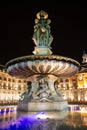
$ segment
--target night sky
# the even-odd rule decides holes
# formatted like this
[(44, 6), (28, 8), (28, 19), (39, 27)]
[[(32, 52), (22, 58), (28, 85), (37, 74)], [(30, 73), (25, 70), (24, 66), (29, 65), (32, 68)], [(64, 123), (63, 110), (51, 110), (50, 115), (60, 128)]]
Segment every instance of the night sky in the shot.
[(82, 61), (82, 55), (84, 51), (87, 52), (87, 4), (81, 1), (82, 2), (58, 2), (58, 0), (51, 1), (45, 0), (39, 0), (41, 1), (35, 0), (31, 0), (33, 1), (21, 2), (14, 2), (16, 1), (8, 2), (4, 2), (0, 3), (0, 64), (1, 64), (5, 65), (8, 61), (18, 57), (30, 55), (32, 55), (35, 46), (32, 39), (34, 28), (33, 30), (34, 23), (35, 25), (34, 21), (36, 17), (36, 15), (39, 11), (43, 10), (48, 13), (48, 18), (51, 19), (51, 25), (50, 23), (51, 28), (51, 32), (54, 38), (54, 39), (51, 46), (52, 46), (52, 50), (53, 54), (69, 57), (74, 59), (81, 63)]

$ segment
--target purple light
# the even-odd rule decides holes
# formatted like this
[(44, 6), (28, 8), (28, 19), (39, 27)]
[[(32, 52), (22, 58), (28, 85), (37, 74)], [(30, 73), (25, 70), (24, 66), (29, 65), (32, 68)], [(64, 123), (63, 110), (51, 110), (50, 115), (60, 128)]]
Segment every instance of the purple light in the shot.
[(36, 118), (41, 119), (47, 119), (48, 118), (46, 114), (44, 113), (46, 112), (41, 112), (37, 114)]

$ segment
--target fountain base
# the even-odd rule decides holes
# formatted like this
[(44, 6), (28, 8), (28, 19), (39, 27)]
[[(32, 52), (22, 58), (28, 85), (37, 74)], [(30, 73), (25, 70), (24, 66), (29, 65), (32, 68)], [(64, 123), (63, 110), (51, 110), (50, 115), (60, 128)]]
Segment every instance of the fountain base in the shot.
[(63, 110), (68, 108), (68, 102), (66, 100), (57, 102), (56, 101), (54, 102), (55, 101), (45, 102), (34, 102), (36, 101), (31, 102), (19, 101), (18, 103), (18, 107), (17, 105), (18, 109), (18, 110), (27, 111), (25, 112), (36, 111), (50, 111), (59, 110), (57, 111)]

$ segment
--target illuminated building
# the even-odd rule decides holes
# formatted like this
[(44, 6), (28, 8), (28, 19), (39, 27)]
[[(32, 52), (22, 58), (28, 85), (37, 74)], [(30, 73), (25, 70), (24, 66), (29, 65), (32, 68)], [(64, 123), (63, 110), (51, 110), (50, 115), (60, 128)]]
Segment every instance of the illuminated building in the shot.
[[(65, 78), (59, 78), (58, 81), (59, 85), (58, 86), (58, 90), (62, 92), (64, 96), (64, 99), (66, 99), (70, 102), (87, 102), (87, 55), (85, 52), (82, 56), (83, 60), (81, 65), (81, 69), (78, 74), (75, 75), (71, 77)], [(16, 77), (11, 77), (10, 75), (5, 72), (5, 69), (3, 65), (0, 65), (0, 103), (10, 103), (14, 102), (13, 103), (18, 101), (21, 94), (26, 90), (27, 90), (27, 80), (20, 79), (14, 78)]]
[(3, 103), (17, 103), (17, 101), (18, 101), (21, 94), (22, 93), (27, 89), (27, 81), (22, 79), (23, 80), (13, 77), (12, 77), (8, 74), (5, 72), (5, 67), (2, 65), (0, 65), (0, 101), (1, 105)]
[(59, 79), (58, 82), (59, 80), (59, 85), (58, 89), (62, 91), (65, 99), (66, 99), (70, 102), (85, 102), (83, 103), (87, 102), (87, 55), (85, 52), (82, 56), (83, 60), (81, 66), (81, 70), (80, 68), (79, 74), (78, 72), (75, 76), (67, 78)]

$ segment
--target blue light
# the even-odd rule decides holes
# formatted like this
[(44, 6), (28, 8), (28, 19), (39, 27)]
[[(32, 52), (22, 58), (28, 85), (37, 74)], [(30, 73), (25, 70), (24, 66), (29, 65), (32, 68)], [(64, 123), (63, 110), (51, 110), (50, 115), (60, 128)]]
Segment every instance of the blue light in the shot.
[(36, 119), (47, 119), (47, 114), (46, 116), (45, 112), (41, 112), (39, 113), (38, 113), (36, 117), (38, 118)]

